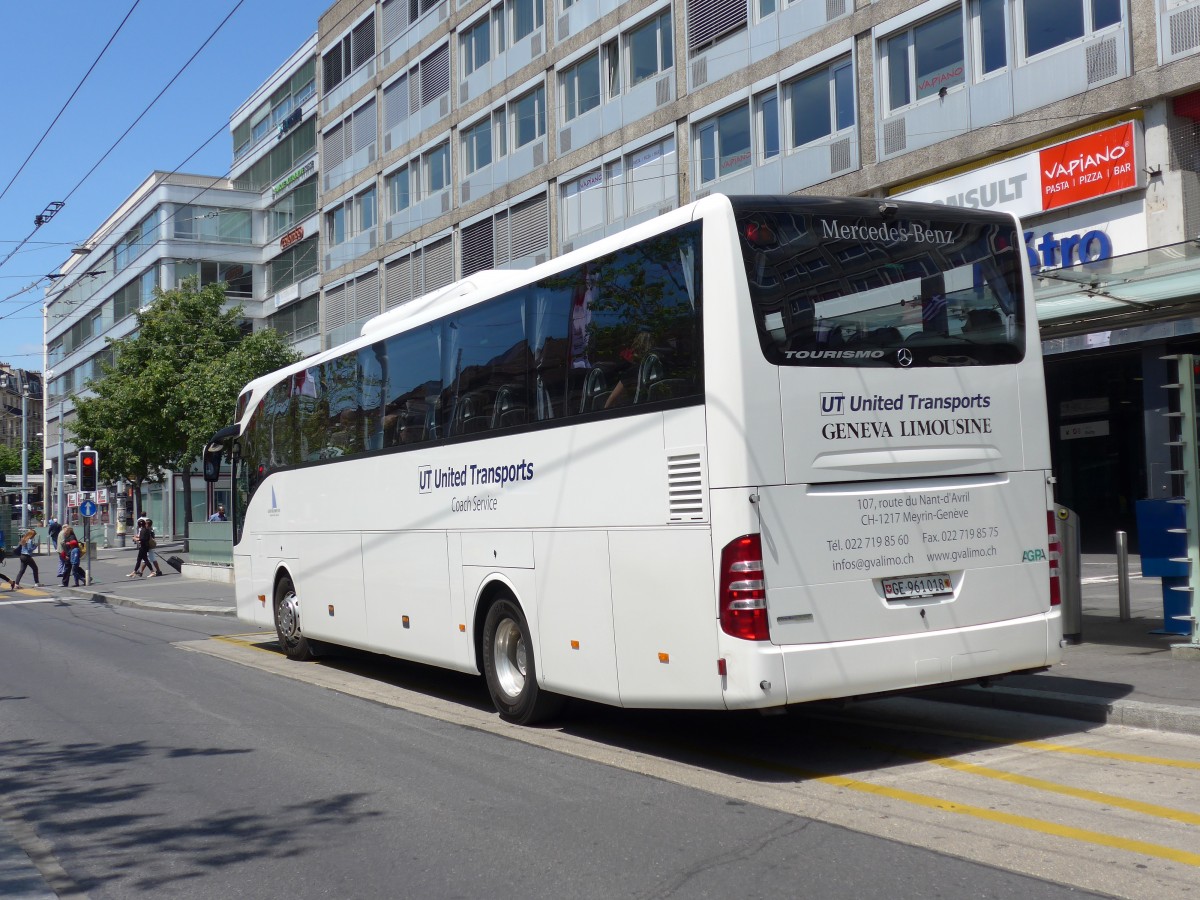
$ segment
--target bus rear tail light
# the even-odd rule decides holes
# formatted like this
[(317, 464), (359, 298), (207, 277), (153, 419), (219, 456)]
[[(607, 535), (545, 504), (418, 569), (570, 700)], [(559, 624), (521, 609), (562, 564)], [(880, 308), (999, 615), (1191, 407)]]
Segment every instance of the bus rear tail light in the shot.
[(1050, 585), (1050, 606), (1057, 606), (1061, 604), (1061, 589), (1059, 565), (1060, 553), (1060, 546), (1057, 531), (1055, 510), (1051, 509), (1047, 511), (1048, 532), (1049, 581)]
[(769, 637), (761, 541), (760, 535), (754, 534), (736, 538), (722, 549), (719, 605), (722, 630), (734, 637), (756, 641), (768, 641)]

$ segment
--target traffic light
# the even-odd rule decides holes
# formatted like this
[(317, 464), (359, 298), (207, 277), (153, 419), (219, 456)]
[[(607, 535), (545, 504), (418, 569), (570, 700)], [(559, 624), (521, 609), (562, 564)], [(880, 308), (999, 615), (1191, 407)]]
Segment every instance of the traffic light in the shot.
[(78, 453), (78, 468), (79, 488), (80, 492), (93, 492), (97, 491), (99, 458), (96, 450), (84, 449)]

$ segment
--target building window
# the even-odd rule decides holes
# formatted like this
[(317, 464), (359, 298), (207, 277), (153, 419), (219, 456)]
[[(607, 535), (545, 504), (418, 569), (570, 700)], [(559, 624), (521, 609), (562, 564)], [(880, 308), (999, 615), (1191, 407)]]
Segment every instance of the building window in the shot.
[(519, 148), (545, 135), (545, 88), (540, 86), (534, 90), (510, 104), (511, 114), (513, 121), (514, 149)]
[(279, 333), (286, 343), (294, 343), (317, 334), (319, 330), (319, 295), (314, 295), (296, 303), (292, 304), (267, 318), (267, 325)]
[(962, 83), (965, 77), (962, 10), (956, 9), (924, 22), (886, 39), (884, 52), (887, 74), (889, 109), (893, 111)]
[(606, 95), (609, 100), (618, 97), (621, 91), (621, 75), (620, 48), (618, 39), (613, 39), (604, 45), (601, 51), (604, 61), (606, 88)]
[(853, 126), (855, 118), (852, 65), (846, 60), (821, 69), (788, 84), (787, 88), (792, 129), (792, 147), (797, 148)]
[(352, 73), (374, 58), (375, 53), (374, 16), (372, 15), (354, 28), (323, 55), (323, 90), (328, 92)]
[(593, 54), (580, 62), (564, 70), (562, 74), (562, 80), (564, 99), (564, 121), (568, 122), (598, 106), (600, 101), (599, 66), (599, 54)]
[(426, 182), (426, 191), (430, 196), (448, 188), (451, 180), (449, 143), (447, 142), (427, 152), (424, 157), (424, 166)]
[(293, 246), (270, 261), (269, 266), (269, 291), (273, 294), (294, 283), (318, 271), (318, 243), (316, 235)]
[(697, 127), (699, 142), (701, 183), (711, 182), (747, 167), (751, 164), (751, 131), (749, 106), (744, 104), (734, 109), (703, 121)]
[(1080, 38), (1121, 21), (1121, 0), (1064, 0), (1051, 4), (1029, 0), (1023, 2), (1023, 16), (1027, 57), (1031, 57)]
[(173, 217), (174, 225), (174, 236), (179, 239), (244, 244), (253, 243), (251, 212), (247, 210), (239, 210), (202, 206), (182, 206), (177, 206)]
[(317, 179), (313, 177), (300, 184), (269, 210), (269, 220), (270, 236), (274, 237), (290, 229), (313, 213), (317, 207)]
[(780, 142), (779, 105), (776, 91), (772, 90), (759, 95), (756, 100), (756, 104), (763, 159), (772, 159), (780, 154)]
[(389, 216), (394, 215), (408, 208), (411, 204), (410, 168), (406, 165), (385, 177), (385, 186), (387, 193)]
[(465, 77), (491, 60), (491, 48), (490, 41), (491, 37), (490, 20), (489, 16), (484, 16), (477, 24), (463, 32), (461, 39), (461, 47)]
[(686, 6), (687, 28), (687, 43), (689, 51), (693, 53), (702, 50), (734, 31), (745, 26), (748, 20), (748, 3), (744, 0), (688, 0)]
[(671, 30), (671, 12), (667, 11), (629, 32), (627, 36), (627, 43), (629, 59), (630, 85), (633, 86), (673, 66), (673, 50)]
[(464, 175), (469, 175), (482, 168), (492, 164), (492, 118), (488, 116), (475, 125), (464, 129), (462, 133)]
[(512, 19), (513, 43), (520, 40), (543, 26), (543, 5), (542, 0), (510, 0), (512, 13)]
[(987, 74), (1005, 68), (1007, 64), (1006, 22), (1007, 18), (1005, 7), (1007, 0), (980, 0), (979, 12), (980, 58), (982, 74)]

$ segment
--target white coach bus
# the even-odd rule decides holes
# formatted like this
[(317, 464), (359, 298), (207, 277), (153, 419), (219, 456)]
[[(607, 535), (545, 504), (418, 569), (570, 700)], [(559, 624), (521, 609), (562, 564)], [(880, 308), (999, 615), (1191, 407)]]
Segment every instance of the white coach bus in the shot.
[(1043, 369), (1022, 232), (1013, 217), (951, 207), (870, 200), (714, 195), (527, 271), (482, 272), (368, 321), (358, 339), (250, 383), (238, 400), (237, 424), (216, 436), (205, 461), (210, 475), (224, 446), (234, 463), (233, 524), (238, 617), (250, 624), (275, 627), (286, 655), (302, 660), (328, 642), (484, 675), (499, 714), (518, 724), (545, 719), (569, 696), (629, 707), (747, 709), (902, 690), (1044, 668), (1059, 660), (1061, 638)]

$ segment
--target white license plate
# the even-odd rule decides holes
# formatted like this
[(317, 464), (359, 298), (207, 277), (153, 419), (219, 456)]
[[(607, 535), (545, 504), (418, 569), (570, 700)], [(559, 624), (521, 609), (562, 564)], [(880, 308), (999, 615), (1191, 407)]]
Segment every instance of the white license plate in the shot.
[(895, 600), (943, 595), (954, 593), (950, 575), (943, 573), (883, 579), (882, 583), (885, 600)]

